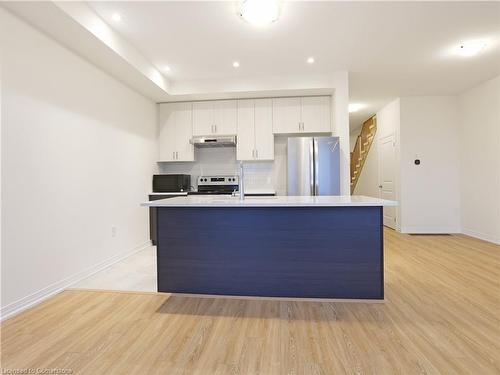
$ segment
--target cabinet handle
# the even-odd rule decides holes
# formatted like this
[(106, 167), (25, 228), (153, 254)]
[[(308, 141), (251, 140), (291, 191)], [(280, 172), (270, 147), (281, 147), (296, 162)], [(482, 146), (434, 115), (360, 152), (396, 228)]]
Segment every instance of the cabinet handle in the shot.
[(216, 134), (217, 132), (217, 125), (214, 125), (215, 131)]
[(173, 154), (172, 159), (175, 160), (175, 152), (173, 152)]
[(304, 126), (304, 122), (302, 122), (302, 131), (305, 131)]
[(255, 153), (255, 158), (258, 159), (258, 151), (256, 148)]
[(178, 152), (176, 150), (176, 160), (180, 159), (178, 157)]

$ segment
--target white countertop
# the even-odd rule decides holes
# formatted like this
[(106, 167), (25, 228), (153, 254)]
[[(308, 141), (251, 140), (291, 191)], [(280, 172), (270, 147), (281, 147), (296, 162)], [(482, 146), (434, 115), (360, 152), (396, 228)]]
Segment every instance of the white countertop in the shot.
[(304, 207), (324, 207), (347, 206), (396, 206), (398, 202), (363, 196), (281, 196), (259, 197), (246, 197), (241, 201), (239, 197), (221, 196), (211, 196), (196, 195), (192, 196), (177, 197), (142, 203), (141, 206), (152, 207)]

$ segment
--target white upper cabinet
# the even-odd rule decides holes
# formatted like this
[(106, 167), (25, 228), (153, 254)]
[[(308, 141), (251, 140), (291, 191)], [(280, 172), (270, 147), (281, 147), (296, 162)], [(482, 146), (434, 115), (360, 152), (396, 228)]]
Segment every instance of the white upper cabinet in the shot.
[(237, 160), (274, 160), (274, 137), (272, 129), (272, 99), (250, 99), (248, 100), (238, 100), (238, 108), (237, 112), (238, 116), (237, 149)]
[(237, 104), (238, 108), (237, 140), (236, 157), (237, 160), (253, 160), (255, 151), (255, 141), (254, 118), (254, 100), (238, 100)]
[(257, 99), (255, 102), (255, 140), (256, 160), (274, 160), (274, 136), (273, 132), (272, 99)]
[(160, 104), (160, 134), (159, 138), (160, 154), (160, 161), (172, 162), (183, 161), (194, 161), (194, 149), (190, 141), (193, 135), (192, 122), (192, 103), (169, 103), (165, 104)]
[(265, 99), (231, 100), (222, 100), (160, 104), (160, 161), (168, 162), (187, 161), (194, 161), (194, 148), (190, 141), (193, 136), (237, 135), (237, 160), (274, 160), (274, 134), (327, 133), (331, 132), (330, 96), (300, 97)]
[(273, 99), (273, 129), (274, 133), (296, 133), (301, 132), (301, 98), (294, 97), (292, 98), (277, 98)]
[(326, 96), (320, 96), (316, 97), (273, 98), (273, 130), (275, 134), (308, 133), (323, 133), (331, 132), (330, 97)]
[(236, 134), (237, 128), (237, 102), (234, 100), (223, 100), (219, 101), (215, 101), (193, 102), (193, 135), (197, 136), (218, 135), (232, 135)]
[(307, 133), (320, 132), (331, 132), (331, 120), (330, 107), (331, 97), (301, 97), (301, 111), (302, 131)]
[(220, 101), (214, 101), (214, 116), (215, 134), (224, 135), (235, 135), (237, 132), (237, 100), (228, 100), (224, 101)]
[(195, 102), (192, 104), (193, 112), (193, 135), (197, 136), (200, 135), (210, 135), (214, 133), (214, 117), (213, 102), (207, 101), (201, 102)]

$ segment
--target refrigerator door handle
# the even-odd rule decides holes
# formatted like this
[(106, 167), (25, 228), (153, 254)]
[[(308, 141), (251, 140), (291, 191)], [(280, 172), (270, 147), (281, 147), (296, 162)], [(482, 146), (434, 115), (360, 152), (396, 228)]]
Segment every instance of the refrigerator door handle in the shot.
[(313, 195), (317, 196), (318, 194), (319, 196), (319, 154), (318, 156), (319, 147), (318, 142), (316, 138), (313, 138), (313, 156), (314, 182), (314, 186)]
[(313, 197), (315, 194), (315, 165), (314, 156), (315, 152), (314, 147), (315, 149), (315, 143), (314, 139), (312, 139), (309, 144), (309, 148), (310, 174), (310, 193)]

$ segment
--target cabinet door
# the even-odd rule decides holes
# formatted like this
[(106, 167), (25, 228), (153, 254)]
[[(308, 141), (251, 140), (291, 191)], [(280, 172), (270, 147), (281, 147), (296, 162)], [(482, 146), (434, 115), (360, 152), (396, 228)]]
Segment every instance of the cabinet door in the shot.
[(237, 132), (238, 115), (237, 114), (237, 100), (222, 100), (213, 102), (214, 117), (215, 133), (221, 135), (235, 135)]
[(255, 156), (255, 134), (254, 127), (255, 119), (254, 100), (238, 100), (237, 105), (237, 135), (236, 158), (238, 160), (254, 160)]
[(330, 97), (303, 97), (301, 100), (301, 107), (302, 109), (301, 120), (303, 124), (303, 131), (307, 133), (324, 132), (331, 132), (330, 119)]
[(254, 104), (255, 106), (255, 139), (256, 159), (261, 160), (274, 160), (274, 136), (273, 132), (272, 99), (257, 99)]
[(175, 154), (176, 150), (175, 145), (176, 130), (175, 125), (175, 115), (174, 104), (161, 104), (159, 117), (160, 121), (159, 128), (160, 126), (159, 141), (159, 161), (175, 161)]
[(273, 133), (278, 134), (297, 133), (301, 132), (301, 128), (300, 124), (301, 120), (301, 98), (275, 98), (273, 101)]
[(201, 102), (196, 102), (192, 103), (193, 113), (193, 135), (198, 136), (210, 135), (214, 134), (215, 129), (214, 124), (214, 109), (212, 101), (205, 101)]
[(173, 162), (180, 161), (194, 161), (194, 149), (190, 142), (192, 135), (192, 114), (191, 103), (170, 103), (160, 105), (160, 136), (159, 134), (160, 157), (159, 161)]
[(194, 148), (190, 141), (193, 135), (192, 122), (192, 103), (176, 103), (175, 106), (175, 138), (176, 157), (176, 161), (194, 161)]

